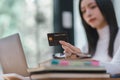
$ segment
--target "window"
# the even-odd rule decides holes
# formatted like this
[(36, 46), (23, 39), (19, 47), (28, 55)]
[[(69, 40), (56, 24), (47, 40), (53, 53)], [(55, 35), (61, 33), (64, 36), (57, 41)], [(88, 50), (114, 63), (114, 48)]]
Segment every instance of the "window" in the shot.
[(48, 45), (47, 37), (47, 33), (53, 32), (53, 0), (18, 0), (0, 0), (0, 38), (10, 35), (14, 33), (19, 33), (20, 35), (23, 47), (26, 57), (28, 64), (29, 67), (33, 67), (37, 65), (38, 63), (46, 60), (50, 58), (51, 58), (52, 52), (53, 52), (53, 48)]

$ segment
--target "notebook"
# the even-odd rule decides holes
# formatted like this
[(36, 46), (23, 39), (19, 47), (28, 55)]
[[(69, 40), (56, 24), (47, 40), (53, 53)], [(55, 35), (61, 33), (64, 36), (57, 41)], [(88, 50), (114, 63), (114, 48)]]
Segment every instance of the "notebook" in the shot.
[(40, 67), (31, 69), (28, 69), (28, 72), (32, 74), (36, 74), (40, 73), (38, 74), (47, 73), (106, 73), (106, 69), (103, 67), (98, 65), (98, 62), (94, 61), (88, 61), (84, 60), (86, 61), (82, 60), (61, 60), (57, 59), (59, 60), (55, 59), (53, 59), (48, 62), (47, 63), (47, 64), (40, 65)]
[(0, 39), (0, 63), (2, 67), (3, 71), (3, 73), (7, 74), (8, 73), (16, 73), (24, 76), (28, 76), (28, 73), (26, 69), (28, 68), (27, 65), (24, 53), (20, 39), (19, 34), (17, 33), (12, 35), (11, 35), (7, 37)]

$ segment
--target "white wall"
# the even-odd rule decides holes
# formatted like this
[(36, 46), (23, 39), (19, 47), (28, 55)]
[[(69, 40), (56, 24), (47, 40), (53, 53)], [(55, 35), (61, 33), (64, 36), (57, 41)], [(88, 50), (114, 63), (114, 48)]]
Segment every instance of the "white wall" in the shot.
[(78, 48), (82, 48), (86, 43), (86, 39), (83, 26), (82, 27), (79, 13), (79, 9), (78, 4), (79, 4), (79, 0), (74, 0), (74, 31), (75, 29), (74, 33), (75, 31), (74, 37), (75, 35), (75, 46), (80, 47)]
[(119, 27), (120, 27), (120, 0), (113, 0), (113, 2), (116, 14)]

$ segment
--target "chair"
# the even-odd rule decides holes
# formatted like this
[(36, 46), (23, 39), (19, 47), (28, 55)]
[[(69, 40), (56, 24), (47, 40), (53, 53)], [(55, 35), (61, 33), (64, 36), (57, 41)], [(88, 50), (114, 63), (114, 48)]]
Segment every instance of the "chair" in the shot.
[(15, 34), (14, 34), (10, 36), (0, 39), (0, 63), (2, 67), (3, 71), (3, 73), (7, 74), (10, 73), (16, 73), (26, 77), (30, 75), (29, 74), (27, 71), (27, 67), (28, 68), (24, 53), (20, 39), (19, 34), (17, 33)]

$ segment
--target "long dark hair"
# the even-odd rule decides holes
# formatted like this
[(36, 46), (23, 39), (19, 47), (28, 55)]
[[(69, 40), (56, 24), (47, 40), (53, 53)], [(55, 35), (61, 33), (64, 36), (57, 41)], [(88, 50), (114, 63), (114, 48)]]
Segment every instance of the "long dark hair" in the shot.
[[(109, 26), (110, 32), (110, 38), (108, 50), (108, 53), (110, 57), (113, 57), (114, 46), (114, 42), (116, 37), (116, 35), (118, 31), (118, 26), (116, 18), (115, 13), (112, 2), (110, 1), (112, 0), (95, 0), (102, 14), (106, 20)], [(88, 42), (89, 53), (93, 55), (94, 55), (95, 51), (96, 51), (96, 47), (97, 43), (99, 37), (97, 32), (95, 28), (94, 30), (90, 25), (87, 24), (83, 18), (81, 10), (81, 1), (83, 0), (80, 0), (79, 3), (79, 10), (83, 25), (85, 29), (86, 34)]]

